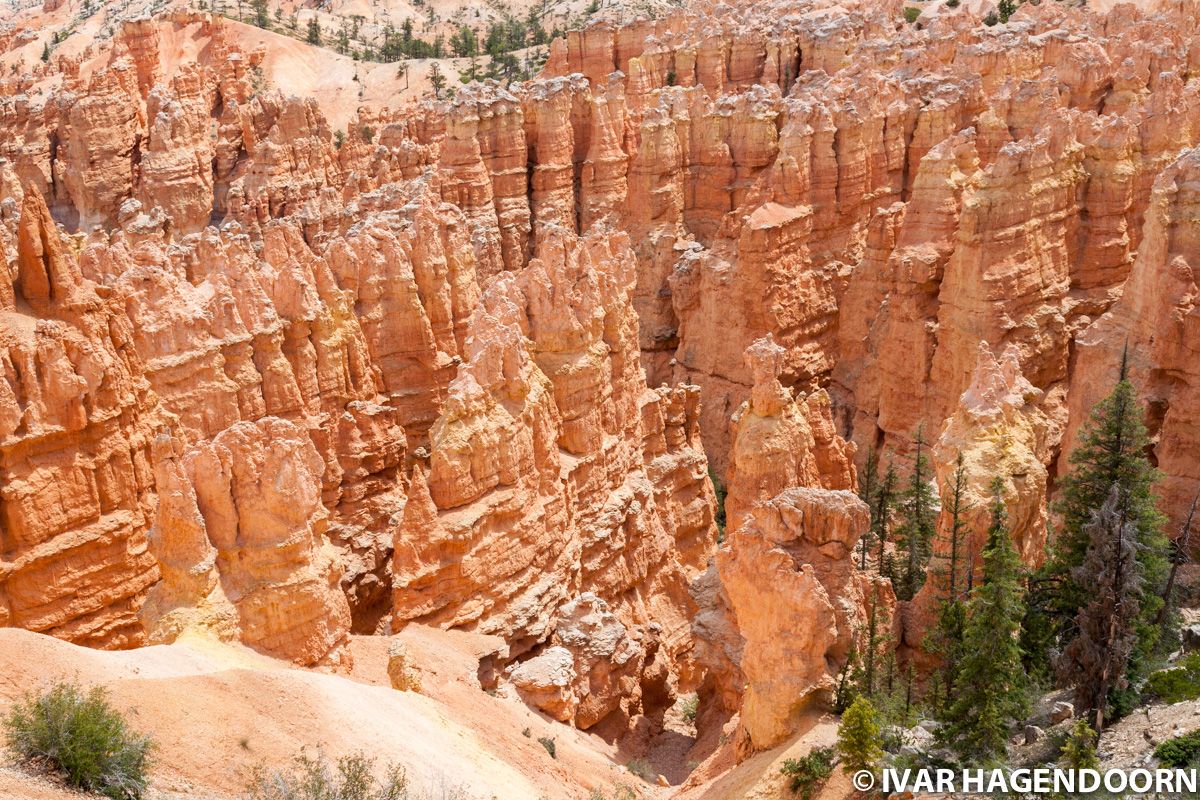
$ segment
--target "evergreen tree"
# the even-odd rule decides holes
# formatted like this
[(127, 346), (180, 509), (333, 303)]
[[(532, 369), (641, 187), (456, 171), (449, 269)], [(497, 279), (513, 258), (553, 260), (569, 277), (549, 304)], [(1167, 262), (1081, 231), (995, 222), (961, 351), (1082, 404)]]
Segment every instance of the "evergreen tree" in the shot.
[(956, 467), (948, 501), (949, 523), (946, 535), (949, 541), (943, 547), (945, 567), (937, 570), (938, 577), (945, 580), (945, 594), (940, 603), (937, 623), (924, 644), (929, 652), (940, 657), (941, 665), (939, 678), (943, 692), (941, 699), (944, 704), (953, 700), (966, 620), (964, 596), (965, 583), (962, 574), (965, 557), (963, 540), (967, 531), (965, 513), (967, 509), (966, 493), (966, 471), (963, 457), (960, 452), (956, 459)]
[(1126, 518), (1121, 508), (1120, 487), (1114, 484), (1106, 501), (1085, 529), (1092, 542), (1083, 564), (1073, 570), (1073, 578), (1081, 585), (1089, 587), (1091, 600), (1081, 608), (1077, 618), (1077, 632), (1064, 651), (1058, 665), (1061, 680), (1075, 688), (1076, 710), (1094, 715), (1096, 729), (1101, 730), (1108, 715), (1113, 690), (1122, 690), (1128, 685), (1127, 670), (1137, 639), (1136, 625), (1140, 614), (1143, 584), (1138, 556), (1137, 529)]
[(957, 696), (944, 713), (945, 725), (939, 729), (939, 737), (965, 758), (998, 761), (1005, 755), (1008, 722), (1028, 712), (1027, 679), (1022, 663), (1018, 636), (1024, 609), (1023, 592), (1020, 580), (1021, 562), (1011, 542), (1002, 495), (1002, 482), (998, 477), (993, 484), (992, 518), (984, 551), (981, 580), (967, 603), (962, 655), (959, 667)]
[(872, 517), (872, 525), (871, 536), (878, 549), (878, 557), (877, 568), (881, 574), (888, 575), (890, 571), (885, 566), (885, 546), (888, 540), (891, 513), (895, 497), (895, 489), (898, 479), (893, 464), (889, 461), (884, 477), (880, 483), (876, 494)]
[(1073, 724), (1060, 752), (1059, 764), (1070, 770), (1098, 769), (1100, 765), (1096, 749), (1096, 734), (1085, 718), (1081, 717)]
[(441, 98), (441, 93), (445, 86), (445, 78), (438, 63), (434, 62), (430, 67), (429, 80), (435, 96), (435, 98)]
[(875, 529), (875, 515), (876, 511), (874, 503), (875, 496), (878, 490), (879, 479), (878, 470), (878, 458), (877, 451), (869, 450), (866, 462), (860, 482), (858, 494), (860, 499), (868, 506), (871, 516), (871, 522), (867, 532), (863, 535), (860, 541), (860, 569), (865, 571), (867, 564), (867, 557), (872, 541), (872, 535)]
[(1091, 598), (1091, 586), (1080, 582), (1078, 571), (1093, 544), (1088, 528), (1094, 513), (1106, 503), (1114, 485), (1118, 486), (1118, 514), (1135, 530), (1140, 577), (1144, 582), (1134, 648), (1129, 660), (1130, 684), (1136, 683), (1150, 660), (1161, 632), (1155, 622), (1162, 607), (1161, 588), (1168, 572), (1168, 543), (1162, 532), (1164, 517), (1156, 506), (1152, 488), (1160, 476), (1147, 457), (1149, 443), (1135, 389), (1126, 377), (1126, 363), (1123, 357), (1119, 380), (1111, 393), (1093, 408), (1070, 457), (1071, 469), (1061, 482), (1061, 498), (1056, 507), (1061, 524), (1046, 565), (1035, 579), (1025, 637), (1036, 661), (1049, 661), (1052, 649), (1076, 638), (1080, 610)]
[(876, 710), (864, 695), (859, 695), (843, 715), (838, 730), (836, 749), (841, 758), (843, 770), (849, 775), (861, 770), (874, 770), (883, 756), (880, 728), (878, 723)]
[(1179, 534), (1170, 544), (1171, 555), (1170, 560), (1171, 566), (1165, 587), (1162, 594), (1162, 606), (1157, 617), (1156, 622), (1160, 627), (1167, 624), (1172, 611), (1172, 602), (1175, 584), (1179, 567), (1189, 562), (1191, 549), (1192, 527), (1197, 506), (1200, 501), (1200, 494), (1196, 494), (1193, 499), (1184, 523)]
[(253, 18), (254, 24), (261, 28), (267, 28), (269, 24), (269, 10), (267, 0), (252, 0)]
[(44, 46), (41, 56), (41, 60), (44, 62), (49, 62), (51, 56), (51, 52), (48, 42)]
[(897, 548), (900, 554), (900, 574), (895, 582), (898, 600), (911, 600), (924, 582), (925, 570), (930, 554), (935, 525), (936, 496), (930, 482), (932, 471), (925, 451), (927, 443), (924, 439), (922, 430), (918, 429), (915, 440), (915, 451), (912, 471), (906, 488), (902, 495), (900, 504), (901, 524), (897, 532)]
[(316, 45), (321, 45), (321, 30), (319, 20), (314, 16), (308, 19), (306, 31), (306, 40), (309, 44)]
[(999, 21), (1005, 24), (1016, 10), (1018, 5), (1017, 0), (999, 0), (998, 7)]

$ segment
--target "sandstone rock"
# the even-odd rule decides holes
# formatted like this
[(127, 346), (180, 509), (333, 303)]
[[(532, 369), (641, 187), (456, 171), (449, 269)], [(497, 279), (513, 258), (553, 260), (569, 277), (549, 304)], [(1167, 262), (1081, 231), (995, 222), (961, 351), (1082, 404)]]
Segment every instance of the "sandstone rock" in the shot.
[(387, 657), (387, 672), (392, 688), (402, 691), (420, 691), (421, 686), (420, 679), (416, 674), (406, 645), (400, 638), (394, 637), (388, 644)]
[(130, 346), (134, 330), (116, 302), (92, 282), (83, 279), (73, 253), (64, 244), (36, 187), (26, 190), (16, 238), (15, 284), (7, 267), (0, 271), (0, 533), (0, 623), (48, 633), (82, 644), (115, 648), (141, 645), (145, 636), (137, 615), (148, 587), (158, 579), (159, 569), (147, 548), (146, 537), (153, 513), (154, 478), (151, 463), (151, 442), (162, 421), (157, 400), (144, 377), (142, 364)]
[(733, 416), (734, 441), (731, 453), (726, 510), (728, 527), (737, 530), (756, 502), (775, 496), (787, 486), (800, 486), (855, 490), (857, 483), (853, 464), (854, 446), (844, 441), (834, 430), (828, 396), (821, 390), (806, 398), (796, 398), (778, 380), (785, 351), (768, 337), (757, 341), (747, 350), (746, 358), (755, 380), (750, 399)]
[(886, 605), (890, 588), (857, 571), (852, 551), (869, 524), (868, 507), (851, 492), (809, 488), (790, 488), (755, 508), (743, 526), (731, 535), (728, 548), (718, 552), (717, 566), (746, 644), (740, 664), (747, 681), (740, 719), (755, 749), (769, 748), (791, 734), (795, 716), (805, 707), (829, 697), (836, 669), (846, 658), (857, 633), (865, 623), (865, 609), (876, 592)]
[(1075, 710), (1073, 704), (1063, 701), (1058, 701), (1053, 704), (1050, 716), (1050, 725), (1056, 725), (1064, 721), (1074, 718)]
[(152, 640), (169, 641), (191, 627), (206, 627), (221, 637), (237, 638), (258, 650), (305, 665), (342, 663), (350, 624), (349, 604), (338, 586), (340, 576), (335, 551), (325, 538), (326, 512), (320, 501), (321, 458), (303, 430), (286, 421), (268, 416), (256, 423), (238, 422), (212, 439), (181, 453), (172, 452), (178, 445), (165, 437), (159, 439), (156, 456), (156, 482), (161, 496), (150, 549), (163, 568), (163, 581), (153, 588), (142, 615)]

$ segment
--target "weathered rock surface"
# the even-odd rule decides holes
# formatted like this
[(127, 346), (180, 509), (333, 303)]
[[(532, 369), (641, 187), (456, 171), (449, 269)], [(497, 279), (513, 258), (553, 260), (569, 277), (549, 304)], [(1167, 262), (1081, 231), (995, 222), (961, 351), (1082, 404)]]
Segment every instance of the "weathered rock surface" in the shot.
[(137, 615), (148, 587), (159, 578), (159, 569), (145, 539), (155, 510), (151, 444), (163, 418), (132, 344), (134, 329), (111, 294), (82, 277), (74, 254), (62, 240), (38, 191), (32, 186), (25, 193), (14, 245), (5, 243), (5, 264), (0, 273), (0, 625), (21, 627), (100, 647), (132, 647), (145, 641)]
[(865, 628), (867, 608), (875, 591), (891, 594), (886, 581), (858, 571), (853, 548), (869, 525), (869, 508), (851, 492), (794, 487), (757, 506), (745, 524), (731, 535), (728, 545), (717, 556), (718, 568), (745, 643), (740, 665), (747, 681), (740, 719), (754, 749), (770, 748), (792, 734), (797, 715), (806, 708), (829, 700), (837, 669), (844, 663), (857, 635)]
[(658, 651), (657, 624), (638, 630), (629, 630), (617, 620), (603, 600), (591, 593), (585, 593), (562, 606), (557, 624), (546, 648), (534, 657), (514, 665), (508, 673), (508, 678), (522, 697), (554, 718), (587, 729), (608, 720), (610, 729), (624, 729), (630, 719), (643, 711), (643, 694), (660, 705), (667, 696), (669, 669), (665, 661), (655, 661)]
[(335, 550), (324, 534), (327, 513), (321, 502), (322, 460), (305, 432), (294, 424), (271, 416), (254, 423), (237, 422), (212, 439), (181, 453), (179, 442), (164, 434), (156, 442), (156, 486), (159, 503), (149, 548), (162, 570), (162, 580), (151, 589), (143, 614), (151, 641), (171, 640), (182, 630), (202, 625), (262, 651), (303, 665), (340, 663), (350, 628), (350, 607), (339, 585), (341, 571)]

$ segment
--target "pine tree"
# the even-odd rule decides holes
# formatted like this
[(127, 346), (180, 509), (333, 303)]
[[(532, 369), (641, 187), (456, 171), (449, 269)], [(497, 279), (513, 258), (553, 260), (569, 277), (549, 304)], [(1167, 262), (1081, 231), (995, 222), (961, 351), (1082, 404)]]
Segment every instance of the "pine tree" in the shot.
[(864, 695), (859, 695), (843, 715), (838, 730), (836, 750), (841, 758), (843, 770), (849, 775), (861, 770), (874, 770), (883, 756), (880, 728), (878, 723), (876, 710)]
[(887, 575), (889, 571), (885, 569), (885, 546), (888, 540), (890, 520), (898, 478), (893, 464), (889, 461), (884, 477), (880, 483), (876, 494), (874, 507), (872, 515), (872, 525), (871, 536), (878, 548), (878, 557), (877, 568), (881, 574)]
[(1077, 619), (1077, 633), (1064, 650), (1058, 666), (1060, 678), (1075, 689), (1076, 709), (1094, 715), (1096, 730), (1102, 730), (1110, 708), (1112, 691), (1124, 689), (1128, 685), (1127, 670), (1137, 639), (1136, 625), (1141, 611), (1143, 583), (1138, 556), (1137, 529), (1123, 513), (1119, 486), (1114, 484), (1108, 498), (1085, 529), (1092, 542), (1083, 564), (1073, 570), (1073, 578), (1081, 585), (1089, 587), (1091, 600), (1080, 609)]
[(309, 44), (316, 45), (321, 45), (321, 30), (319, 20), (314, 16), (307, 21), (306, 36), (306, 40)]
[(1096, 749), (1096, 734), (1085, 718), (1081, 717), (1073, 724), (1060, 752), (1059, 764), (1070, 770), (1098, 769), (1100, 765)]
[(941, 658), (940, 680), (943, 693), (941, 699), (944, 704), (953, 701), (966, 619), (965, 606), (963, 598), (964, 582), (961, 578), (967, 525), (964, 517), (967, 509), (966, 493), (966, 471), (963, 457), (960, 452), (956, 459), (956, 467), (947, 507), (950, 517), (946, 535), (949, 540), (943, 549), (946, 566), (937, 570), (939, 577), (945, 578), (946, 592), (940, 603), (937, 623), (926, 639), (925, 646), (927, 651)]
[(41, 61), (45, 62), (49, 62), (51, 55), (51, 51), (48, 43), (45, 43), (43, 49), (41, 56)]
[(932, 472), (925, 450), (927, 443), (924, 439), (922, 429), (917, 430), (913, 466), (907, 486), (901, 497), (900, 510), (902, 522), (897, 532), (897, 547), (901, 555), (901, 572), (895, 584), (898, 600), (911, 600), (924, 582), (926, 565), (929, 559), (934, 531), (936, 499), (930, 480)]
[(1111, 393), (1093, 408), (1070, 457), (1071, 469), (1061, 482), (1061, 498), (1055, 509), (1060, 517), (1060, 528), (1046, 565), (1034, 580), (1026, 638), (1037, 661), (1048, 661), (1050, 649), (1075, 639), (1080, 610), (1091, 598), (1091, 586), (1080, 582), (1078, 570), (1094, 543), (1087, 529), (1096, 510), (1104, 506), (1115, 484), (1119, 489), (1117, 513), (1136, 531), (1137, 557), (1144, 586), (1136, 627), (1137, 637), (1129, 662), (1129, 683), (1135, 683), (1147, 667), (1161, 632), (1155, 622), (1162, 607), (1161, 588), (1168, 572), (1168, 542), (1162, 532), (1164, 517), (1157, 508), (1152, 490), (1160, 475), (1147, 458), (1149, 443), (1135, 389), (1127, 378), (1126, 362), (1123, 358), (1118, 382)]
[(261, 28), (267, 28), (269, 24), (269, 10), (267, 0), (252, 0), (252, 8), (254, 12), (253, 20), (255, 25)]
[(861, 691), (869, 697), (874, 695), (876, 683), (877, 654), (879, 642), (878, 597), (877, 587), (872, 597), (868, 618), (866, 650), (863, 672)]
[(1170, 544), (1171, 554), (1170, 562), (1171, 566), (1165, 587), (1162, 594), (1162, 605), (1155, 623), (1161, 626), (1168, 624), (1172, 610), (1172, 602), (1175, 584), (1179, 567), (1189, 561), (1190, 557), (1193, 523), (1197, 506), (1200, 501), (1200, 493), (1194, 497), (1185, 520), (1179, 534)]
[(445, 78), (438, 63), (435, 62), (431, 64), (429, 75), (429, 80), (436, 99), (441, 97), (441, 93), (445, 86)]
[(872, 535), (876, 527), (875, 520), (876, 509), (874, 503), (875, 496), (878, 490), (879, 479), (878, 472), (878, 452), (872, 449), (868, 454), (859, 487), (858, 497), (868, 506), (870, 513), (870, 525), (867, 532), (862, 536), (860, 543), (860, 569), (866, 570), (868, 552), (872, 542)]
[(1002, 495), (1003, 484), (998, 477), (993, 484), (992, 518), (984, 551), (981, 580), (967, 604), (962, 656), (958, 678), (959, 692), (944, 714), (945, 723), (938, 735), (964, 758), (997, 761), (1004, 757), (1009, 721), (1028, 712), (1027, 679), (1022, 663), (1018, 637), (1024, 605), (1020, 575), (1022, 563), (1011, 542)]

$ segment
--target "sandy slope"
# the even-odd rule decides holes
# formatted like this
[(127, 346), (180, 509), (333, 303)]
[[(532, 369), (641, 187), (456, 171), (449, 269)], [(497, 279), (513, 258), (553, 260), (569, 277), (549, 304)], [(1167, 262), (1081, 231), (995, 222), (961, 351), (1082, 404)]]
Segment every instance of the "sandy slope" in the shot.
[[(602, 741), (539, 717), (515, 698), (491, 697), (480, 690), (474, 677), (478, 655), (492, 644), (482, 637), (410, 627), (403, 635), (419, 667), (423, 694), (397, 692), (386, 685), (386, 638), (359, 638), (354, 643), (356, 667), (349, 677), (292, 668), (242, 648), (198, 638), (126, 652), (103, 652), (77, 647), (52, 638), (15, 629), (0, 629), (0, 714), (18, 697), (58, 679), (74, 679), (85, 685), (105, 685), (117, 707), (126, 711), (136, 727), (153, 735), (160, 744), (153, 773), (156, 796), (222, 799), (237, 796), (247, 771), (256, 764), (283, 765), (303, 746), (320, 748), (331, 758), (360, 750), (384, 762), (401, 762), (419, 785), (461, 787), (474, 797), (518, 800), (584, 798), (592, 786), (607, 787), (619, 780), (639, 782), (621, 774)], [(48, 784), (7, 771), (0, 773), (0, 797), (60, 798), (70, 796)], [(551, 759), (536, 738), (547, 735), (556, 739), (558, 759)], [(659, 789), (643, 785), (643, 796), (655, 796)]]

